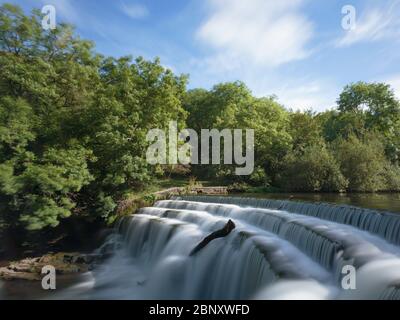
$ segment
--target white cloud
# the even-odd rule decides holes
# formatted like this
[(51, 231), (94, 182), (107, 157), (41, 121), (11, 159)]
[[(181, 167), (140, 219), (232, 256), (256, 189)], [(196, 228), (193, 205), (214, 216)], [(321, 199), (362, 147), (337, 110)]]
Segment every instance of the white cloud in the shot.
[(399, 0), (394, 0), (390, 6), (379, 8), (372, 8), (366, 9), (363, 13), (356, 17), (356, 24), (354, 29), (345, 32), (344, 36), (336, 40), (336, 47), (343, 47), (352, 45), (356, 43), (376, 41), (384, 39), (393, 39), (400, 38), (400, 19)]
[(382, 81), (390, 85), (394, 91), (395, 94), (398, 99), (400, 99), (400, 74), (396, 74), (398, 75), (393, 75), (389, 77), (386, 78), (386, 80)]
[(304, 0), (246, 0), (208, 0), (210, 15), (197, 31), (197, 38), (217, 51), (211, 59), (215, 59), (214, 64), (223, 66), (249, 63), (260, 66), (275, 67), (291, 61), (306, 58), (310, 53), (306, 46), (313, 34), (313, 27), (311, 23), (299, 10)]
[(275, 92), (278, 98), (278, 101), (288, 108), (295, 110), (306, 110), (311, 109), (315, 111), (323, 111), (331, 108), (336, 105), (336, 101), (339, 91), (334, 86), (318, 81), (313, 81), (306, 83), (292, 83), (286, 86), (281, 86), (276, 88)]
[(125, 4), (127, 3), (122, 3), (121, 8), (124, 13), (131, 18), (135, 19), (139, 19), (147, 17), (149, 14), (147, 7), (142, 4), (137, 3), (133, 3)]

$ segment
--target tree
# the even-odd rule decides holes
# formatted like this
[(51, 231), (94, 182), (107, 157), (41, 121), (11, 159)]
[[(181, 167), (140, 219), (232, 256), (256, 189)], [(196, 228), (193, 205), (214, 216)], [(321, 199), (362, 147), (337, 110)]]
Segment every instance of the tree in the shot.
[(356, 135), (357, 137), (361, 137), (365, 134), (366, 130), (365, 119), (366, 118), (364, 113), (344, 112), (339, 112), (335, 110), (331, 110), (319, 114), (318, 117), (322, 127), (322, 135), (324, 139), (328, 142), (332, 142), (338, 138), (342, 138), (347, 139), (351, 135)]
[(316, 144), (305, 147), (303, 151), (296, 150), (289, 153), (283, 160), (283, 169), (281, 174), (280, 183), (285, 190), (292, 191), (321, 192), (336, 192), (346, 190), (348, 182), (341, 172), (337, 162), (324, 144)]
[[(256, 167), (260, 177), (259, 169), (266, 171), (266, 175), (274, 175), (280, 162), (279, 158), (283, 156), (290, 147), (291, 137), (287, 131), (288, 123), (288, 112), (271, 97), (255, 98), (249, 89), (241, 82), (234, 82), (232, 83), (224, 83), (214, 86), (212, 90), (208, 91), (201, 89), (189, 91), (185, 99), (185, 108), (189, 113), (187, 122), (189, 127), (199, 131), (202, 129), (253, 129), (255, 133), (255, 151)], [(197, 166), (193, 168), (197, 174), (206, 177), (218, 177), (227, 178), (233, 180), (237, 179), (231, 166)]]
[(385, 139), (385, 147), (386, 153), (392, 161), (398, 161), (400, 149), (400, 142), (398, 138), (400, 131), (400, 103), (396, 98), (394, 92), (389, 85), (382, 83), (374, 83), (356, 82), (345, 87), (338, 100), (338, 110), (343, 113), (361, 114), (365, 119), (365, 129), (370, 130), (376, 130), (380, 132)]
[(54, 30), (44, 31), (41, 26), (41, 13), (35, 9), (29, 17), (17, 6), (6, 4), (0, 7), (0, 196), (4, 205), (0, 214), (10, 227), (23, 226), (31, 231), (56, 226), (63, 218), (85, 211), (88, 216), (108, 218), (113, 212), (117, 201), (126, 191), (142, 189), (151, 179), (155, 169), (146, 162), (145, 153), (148, 144), (145, 138), (148, 130), (155, 128), (166, 129), (170, 120), (177, 120), (183, 127), (187, 114), (181, 105), (186, 89), (187, 76), (177, 76), (162, 67), (159, 60), (149, 61), (139, 58), (134, 61), (128, 56), (119, 59), (103, 57), (93, 51), (93, 44), (76, 36), (69, 25), (61, 24)]
[(300, 111), (290, 113), (289, 118), (289, 127), (288, 131), (292, 138), (293, 149), (298, 151), (303, 152), (308, 146), (317, 144), (321, 141), (322, 131), (321, 124), (316, 114), (309, 110), (301, 113)]
[(341, 171), (349, 182), (348, 191), (373, 192), (387, 189), (387, 182), (384, 176), (388, 163), (385, 157), (384, 148), (383, 144), (380, 141), (379, 135), (374, 133), (369, 133), (361, 139), (352, 134), (348, 139), (339, 138), (334, 144), (335, 156), (340, 166)]
[(28, 18), (19, 7), (6, 4), (0, 7), (0, 168), (0, 196), (6, 205), (1, 213), (8, 225), (13, 228), (23, 225), (30, 230), (37, 230), (49, 226), (56, 226), (61, 218), (70, 216), (77, 204), (75, 198), (82, 188), (90, 183), (93, 177), (88, 170), (88, 163), (92, 152), (76, 141), (81, 111), (94, 94), (94, 85), (99, 79), (97, 72), (98, 57), (91, 52), (92, 45), (73, 36), (70, 26), (62, 25), (54, 31), (44, 31), (41, 27), (41, 14), (36, 10)]
[[(102, 85), (92, 102), (85, 111), (81, 121), (83, 130), (81, 134), (87, 138), (86, 145), (93, 153), (97, 160), (90, 164), (89, 168), (96, 177), (96, 183), (89, 185), (90, 193), (97, 196), (97, 201), (92, 203), (96, 211), (101, 212), (104, 217), (108, 217), (113, 211), (113, 202), (126, 192), (142, 188), (151, 181), (154, 175), (155, 167), (149, 165), (145, 157), (148, 144), (145, 136), (150, 129), (167, 129), (169, 121), (178, 121), (179, 126), (183, 128), (186, 118), (186, 113), (182, 106), (182, 101), (186, 88), (186, 76), (176, 76), (170, 71), (162, 67), (158, 59), (152, 62), (139, 58), (133, 63), (130, 56), (118, 59), (108, 58), (103, 61), (100, 71)], [(95, 203), (100, 204), (100, 209)]]

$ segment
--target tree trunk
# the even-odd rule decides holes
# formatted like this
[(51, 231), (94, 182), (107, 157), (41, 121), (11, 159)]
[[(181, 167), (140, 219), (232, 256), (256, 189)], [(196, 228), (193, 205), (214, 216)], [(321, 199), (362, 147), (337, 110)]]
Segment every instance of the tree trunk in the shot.
[(190, 252), (190, 256), (192, 256), (202, 249), (210, 242), (215, 239), (219, 238), (224, 237), (230, 234), (231, 231), (236, 227), (233, 221), (229, 220), (225, 226), (223, 228), (212, 233), (205, 238)]

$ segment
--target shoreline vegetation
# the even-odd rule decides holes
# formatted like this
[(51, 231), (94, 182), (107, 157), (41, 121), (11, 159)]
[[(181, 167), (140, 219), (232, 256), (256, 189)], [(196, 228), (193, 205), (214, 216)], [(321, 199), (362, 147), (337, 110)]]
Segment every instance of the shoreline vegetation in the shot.
[[(72, 26), (60, 23), (55, 30), (43, 30), (41, 23), (42, 15), (38, 9), (27, 15), (19, 6), (3, 3), (0, 7), (0, 261), (9, 257), (21, 258), (53, 252), (89, 252), (97, 246), (119, 215), (131, 213), (141, 206), (154, 202), (156, 190), (178, 187), (185, 192), (205, 181), (204, 186), (225, 185), (228, 192), (369, 192), (400, 192), (400, 103), (391, 87), (384, 83), (355, 82), (346, 86), (338, 98), (337, 105), (323, 112), (297, 111), (296, 106), (282, 106), (275, 96), (256, 97), (242, 81), (220, 83), (209, 89), (188, 89), (189, 75), (176, 75), (157, 58), (151, 61), (138, 57), (106, 57), (95, 51), (95, 43), (79, 38)], [(255, 171), (249, 176), (235, 176), (235, 165), (151, 165), (146, 161), (147, 133), (155, 128), (167, 131), (170, 121), (176, 122), (179, 130), (190, 127), (198, 133), (203, 128), (222, 130), (226, 128), (253, 128), (255, 133)]]

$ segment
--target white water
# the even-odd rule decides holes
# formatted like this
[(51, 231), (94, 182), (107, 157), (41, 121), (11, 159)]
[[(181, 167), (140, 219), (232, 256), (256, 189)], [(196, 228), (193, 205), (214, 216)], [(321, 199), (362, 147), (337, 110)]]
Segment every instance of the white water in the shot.
[[(400, 249), (396, 244), (400, 242), (395, 236), (398, 232), (400, 217), (391, 214), (388, 219), (383, 213), (380, 221), (368, 211), (366, 217), (353, 208), (348, 209), (358, 217), (357, 221), (350, 218), (342, 219), (333, 208), (305, 208), (303, 203), (297, 213), (290, 213), (284, 209), (254, 208), (250, 200), (226, 198), (228, 203), (236, 201), (237, 205), (231, 204), (211, 203), (211, 201), (221, 202), (220, 198), (199, 197), (186, 199), (202, 201), (201, 202), (177, 200), (159, 201), (154, 207), (141, 209), (139, 213), (121, 220), (116, 229), (117, 233), (108, 240), (115, 246), (115, 255), (96, 270), (86, 275), (86, 280), (62, 293), (62, 298), (111, 299), (333, 299), (353, 299), (400, 298)], [(189, 257), (190, 251), (208, 234), (223, 227), (230, 218), (237, 224), (229, 236), (214, 240), (194, 256)], [(356, 290), (345, 290), (341, 289), (342, 269), (343, 265), (352, 265), (357, 269)], [(340, 211), (347, 217), (351, 216), (341, 206)], [(387, 220), (394, 221), (395, 227), (388, 225)], [(297, 208), (291, 204), (290, 211)], [(329, 210), (329, 216), (323, 209)]]

